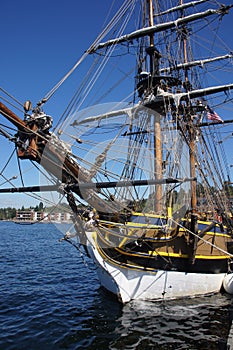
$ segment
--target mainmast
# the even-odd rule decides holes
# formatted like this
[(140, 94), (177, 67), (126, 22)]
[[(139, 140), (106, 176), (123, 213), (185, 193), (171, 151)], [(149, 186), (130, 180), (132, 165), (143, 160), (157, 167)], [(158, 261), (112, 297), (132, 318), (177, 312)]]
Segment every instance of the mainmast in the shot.
[[(190, 143), (189, 146), (190, 168), (190, 176), (194, 178), (196, 177), (195, 161), (196, 137), (196, 133), (193, 124), (191, 114), (188, 117), (188, 130)], [(187, 44), (187, 28), (185, 23), (182, 28), (181, 34), (181, 38), (183, 50), (183, 61), (184, 65), (188, 65), (186, 64), (188, 63)], [(192, 212), (196, 212), (197, 204), (196, 186), (196, 182), (194, 181), (192, 182), (191, 183), (191, 206)], [(187, 93), (188, 92), (190, 91), (191, 85), (189, 81), (188, 70), (189, 69), (185, 66), (184, 67), (184, 87)], [(184, 17), (184, 13), (182, 8), (181, 13), (181, 18)], [(189, 109), (190, 105), (190, 100), (186, 100), (189, 105), (187, 106)], [(183, 0), (180, 0), (180, 6), (184, 5), (183, 4)]]
[[(162, 179), (162, 151), (161, 132), (161, 128), (160, 121), (161, 117), (160, 114), (155, 111), (154, 116), (154, 167), (155, 179), (158, 180)], [(150, 61), (150, 74), (152, 78), (151, 80), (153, 83), (153, 78), (159, 75), (159, 62), (160, 54), (156, 49), (154, 45), (154, 32), (149, 35), (150, 44), (146, 51), (148, 53)], [(162, 208), (162, 185), (155, 185), (155, 212), (161, 212)], [(154, 15), (153, 4), (152, 0), (147, 0), (148, 13), (149, 17), (149, 25), (150, 27), (154, 26)]]

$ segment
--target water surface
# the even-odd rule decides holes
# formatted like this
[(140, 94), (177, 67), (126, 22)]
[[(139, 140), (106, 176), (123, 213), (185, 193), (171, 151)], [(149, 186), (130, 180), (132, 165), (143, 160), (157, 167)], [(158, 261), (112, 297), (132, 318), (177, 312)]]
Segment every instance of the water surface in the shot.
[(88, 258), (81, 256), (73, 246), (65, 242), (58, 242), (62, 235), (59, 227), (52, 224), (20, 225), (10, 222), (0, 222), (0, 319), (1, 324), (0, 349), (29, 350), (78, 349), (109, 350), (161, 349), (214, 350), (224, 349), (227, 339), (230, 325), (232, 297), (226, 294), (221, 294), (198, 298), (163, 302), (134, 301), (123, 306), (118, 303), (116, 299), (102, 289), (99, 285), (94, 266)]

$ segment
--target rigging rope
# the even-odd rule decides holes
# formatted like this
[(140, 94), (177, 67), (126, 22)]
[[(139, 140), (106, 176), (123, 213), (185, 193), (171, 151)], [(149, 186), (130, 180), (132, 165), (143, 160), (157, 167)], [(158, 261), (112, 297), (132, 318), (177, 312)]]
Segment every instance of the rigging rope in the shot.
[(230, 253), (210, 242), (206, 240), (202, 237), (201, 237), (197, 234), (189, 230), (188, 228), (177, 222), (172, 218), (171, 217), (171, 221), (172, 221), (180, 227), (182, 228), (197, 238), (197, 239), (202, 241), (207, 244), (223, 253), (228, 256), (232, 258), (233, 258), (233, 254)]
[(75, 64), (59, 82), (52, 88), (38, 104), (39, 106), (43, 104), (49, 100), (53, 95), (56, 91), (64, 82), (76, 69), (83, 61), (89, 54), (93, 48), (94, 47), (103, 39), (116, 24), (125, 14), (127, 10), (130, 6), (132, 6), (131, 2), (127, 0), (125, 0), (125, 1), (122, 5), (118, 11), (106, 27), (98, 36), (92, 44)]
[(17, 157), (17, 162), (20, 175), (20, 179), (21, 179), (22, 186), (24, 186), (24, 183), (22, 175), (21, 167), (17, 151), (17, 147), (15, 144), (15, 149)]
[[(92, 78), (88, 80), (85, 76), (83, 83), (81, 84), (84, 88), (84, 81), (88, 83), (84, 89), (79, 88), (79, 90), (82, 94), (80, 96), (76, 94), (75, 97), (76, 101), (78, 98), (80, 99), (78, 104), (76, 108), (79, 110), (81, 105), (83, 104), (93, 87), (99, 77), (103, 71), (112, 55), (113, 50), (114, 52), (114, 47), (111, 47), (106, 53), (103, 58), (102, 62), (97, 65), (94, 61), (94, 65), (92, 65), (92, 69), (91, 69), (94, 73), (91, 75), (89, 71), (88, 76)], [(131, 12), (130, 12), (121, 26), (118, 33), (120, 35), (124, 30), (129, 20), (134, 9), (134, 7), (132, 7)], [(65, 128), (67, 124), (68, 125), (69, 125), (71, 121), (67, 120), (67, 116), (62, 125), (62, 128)], [(98, 57), (98, 62), (100, 59), (100, 57)], [(74, 103), (71, 105), (74, 106)]]
[[(9, 97), (22, 107), (23, 107), (23, 104), (17, 100), (14, 96), (9, 93), (1, 87), (0, 88), (0, 89), (3, 93)], [(1, 98), (3, 98), (5, 100), (2, 96)]]

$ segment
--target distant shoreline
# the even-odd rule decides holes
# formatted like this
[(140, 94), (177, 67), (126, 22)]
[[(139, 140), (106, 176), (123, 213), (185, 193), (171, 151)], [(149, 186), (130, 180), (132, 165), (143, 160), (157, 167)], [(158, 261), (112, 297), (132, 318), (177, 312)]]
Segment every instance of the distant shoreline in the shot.
[(45, 220), (47, 221), (43, 220), (39, 221), (35, 220), (22, 220), (6, 219), (2, 219), (1, 221), (0, 219), (0, 223), (3, 222), (12, 222), (18, 224), (34, 224), (38, 223), (45, 224), (51, 224), (49, 223), (56, 224), (72, 224), (72, 221), (58, 221), (54, 220), (56, 221), (50, 220), (51, 221)]

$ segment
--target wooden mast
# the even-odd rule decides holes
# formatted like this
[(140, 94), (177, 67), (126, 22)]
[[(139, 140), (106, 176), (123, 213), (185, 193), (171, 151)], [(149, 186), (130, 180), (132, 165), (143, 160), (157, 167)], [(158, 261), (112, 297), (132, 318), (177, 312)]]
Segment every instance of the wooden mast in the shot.
[[(195, 129), (194, 129), (192, 120), (189, 115), (189, 124), (188, 128), (190, 144), (189, 145), (190, 170), (190, 176), (194, 178), (196, 177), (195, 159), (195, 155), (196, 145), (195, 147), (196, 134)], [(197, 202), (196, 185), (196, 181), (192, 181), (194, 182), (191, 182), (191, 208), (193, 213), (195, 213), (197, 208)], [(184, 25), (182, 34), (183, 52), (183, 63), (186, 64), (188, 63), (187, 46), (187, 37), (186, 39), (187, 31), (186, 26)], [(184, 73), (185, 75), (185, 82), (186, 92), (190, 91), (190, 86), (188, 74), (188, 69), (185, 69)], [(180, 0), (180, 5), (182, 5), (184, 0)], [(188, 100), (187, 103), (191, 103)], [(183, 15), (183, 10), (182, 13)]]
[[(192, 233), (189, 234), (190, 255), (189, 260), (190, 264), (194, 264), (198, 241), (197, 237), (198, 231), (198, 218), (196, 213), (197, 209), (196, 181), (191, 181), (191, 214), (190, 231), (196, 234), (194, 237)], [(194, 127), (192, 118), (190, 113), (188, 112), (186, 117), (188, 122), (187, 129), (189, 141), (189, 148), (190, 170), (190, 176), (196, 177), (195, 159), (196, 143), (196, 131)], [(181, 35), (181, 39), (183, 46), (183, 63), (187, 64), (188, 60), (187, 49), (187, 29), (185, 24), (182, 29)], [(191, 90), (191, 85), (189, 81), (188, 70), (186, 67), (184, 71), (184, 76), (185, 80), (184, 85), (187, 93)], [(190, 100), (188, 99), (186, 100), (187, 106), (187, 112), (189, 110), (190, 104)], [(183, 5), (183, 0), (180, 0), (180, 5)], [(182, 14), (183, 16), (183, 9)]]
[[(160, 115), (154, 110), (154, 171), (156, 180), (162, 180), (162, 151), (161, 134)], [(150, 57), (150, 73), (152, 77), (153, 82), (153, 76), (159, 73), (158, 60), (159, 54), (154, 46), (154, 34), (150, 34), (149, 38), (150, 40), (150, 45), (147, 51)], [(162, 212), (162, 185), (155, 185), (155, 212)], [(149, 17), (149, 26), (154, 26), (154, 17), (153, 0), (147, 0), (148, 11)]]

